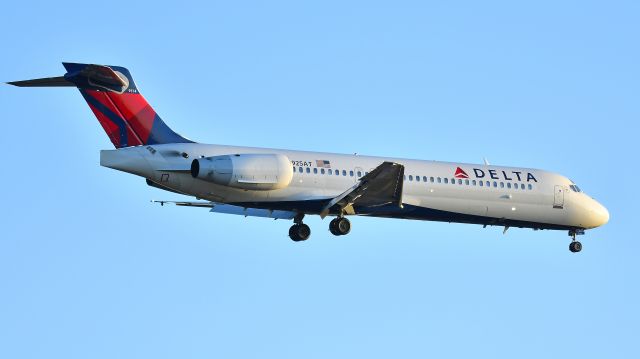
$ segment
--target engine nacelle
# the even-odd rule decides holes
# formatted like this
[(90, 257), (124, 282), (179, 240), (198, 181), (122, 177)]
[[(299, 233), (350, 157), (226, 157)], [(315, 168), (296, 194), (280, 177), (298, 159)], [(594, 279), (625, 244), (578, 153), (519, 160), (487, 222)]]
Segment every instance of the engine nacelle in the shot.
[(220, 185), (249, 190), (273, 190), (287, 187), (291, 182), (293, 175), (293, 170), (291, 162), (287, 156), (278, 154), (236, 154), (207, 157), (192, 160), (191, 171), (192, 177), (215, 183)]

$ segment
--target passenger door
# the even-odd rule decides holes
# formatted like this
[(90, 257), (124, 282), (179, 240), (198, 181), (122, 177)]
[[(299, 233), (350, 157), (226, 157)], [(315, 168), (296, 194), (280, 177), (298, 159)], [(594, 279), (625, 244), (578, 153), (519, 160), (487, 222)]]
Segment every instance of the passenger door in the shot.
[(553, 208), (557, 208), (562, 209), (564, 205), (564, 190), (562, 186), (557, 185), (555, 186), (554, 195), (554, 199)]

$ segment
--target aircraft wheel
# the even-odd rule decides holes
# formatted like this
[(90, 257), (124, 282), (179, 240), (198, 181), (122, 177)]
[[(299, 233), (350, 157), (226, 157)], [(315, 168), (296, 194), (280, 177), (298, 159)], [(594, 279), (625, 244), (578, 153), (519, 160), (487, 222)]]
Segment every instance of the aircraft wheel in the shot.
[(340, 218), (336, 218), (336, 225), (335, 223), (336, 232), (340, 235), (345, 235), (349, 233), (351, 229), (351, 225), (349, 220), (347, 218), (343, 217), (338, 217)]
[(582, 245), (581, 243), (577, 241), (574, 241), (570, 243), (569, 248), (572, 253), (577, 253), (581, 251), (582, 249)]
[(297, 242), (306, 240), (310, 237), (311, 231), (309, 226), (301, 223), (302, 224), (295, 224), (289, 228), (289, 236), (292, 240)]
[(331, 220), (329, 227), (330, 232), (334, 235), (336, 236), (340, 236), (340, 233), (338, 232), (337, 225), (338, 218), (333, 218), (335, 219)]

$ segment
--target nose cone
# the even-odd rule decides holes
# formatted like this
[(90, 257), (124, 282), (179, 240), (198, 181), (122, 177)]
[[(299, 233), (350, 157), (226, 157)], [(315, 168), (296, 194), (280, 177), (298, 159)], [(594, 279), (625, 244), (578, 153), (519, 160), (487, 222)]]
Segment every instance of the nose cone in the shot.
[(592, 228), (599, 227), (609, 222), (609, 213), (607, 209), (603, 205), (598, 202), (591, 199), (586, 209), (587, 213), (586, 228)]
[(608, 210), (601, 204), (597, 202), (596, 203), (596, 207), (594, 210), (596, 220), (597, 224), (598, 227), (608, 223), (610, 216)]

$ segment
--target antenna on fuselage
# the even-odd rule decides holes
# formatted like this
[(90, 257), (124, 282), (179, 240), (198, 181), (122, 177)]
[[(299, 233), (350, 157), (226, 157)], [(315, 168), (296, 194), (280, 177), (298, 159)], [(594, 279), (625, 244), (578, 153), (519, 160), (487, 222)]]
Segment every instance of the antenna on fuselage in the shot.
[(486, 157), (483, 157), (483, 159), (484, 165), (489, 166), (490, 164)]

